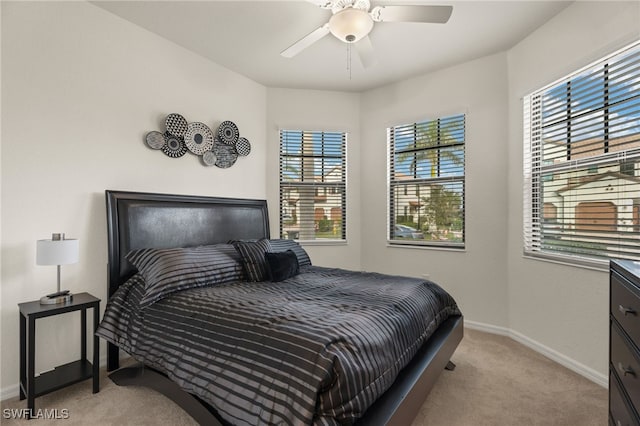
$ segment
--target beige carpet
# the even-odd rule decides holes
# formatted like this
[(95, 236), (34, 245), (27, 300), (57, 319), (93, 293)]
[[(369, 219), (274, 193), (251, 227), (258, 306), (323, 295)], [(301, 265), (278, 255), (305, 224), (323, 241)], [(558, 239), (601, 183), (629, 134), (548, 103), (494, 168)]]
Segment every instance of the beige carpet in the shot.
[[(452, 359), (457, 365), (456, 370), (443, 372), (412, 426), (545, 425), (565, 425), (569, 426), (606, 425), (608, 397), (606, 390), (506, 337), (497, 336), (472, 330), (465, 330), (465, 337)], [(6, 408), (25, 408), (27, 403), (16, 398), (2, 402), (3, 416), (1, 420), (2, 425), (60, 424), (65, 425), (195, 425), (194, 421), (172, 402), (153, 391), (142, 388), (116, 386), (103, 374), (100, 393), (91, 394), (91, 381), (86, 381), (36, 399), (36, 409), (68, 409), (68, 419), (23, 421), (4, 418)]]

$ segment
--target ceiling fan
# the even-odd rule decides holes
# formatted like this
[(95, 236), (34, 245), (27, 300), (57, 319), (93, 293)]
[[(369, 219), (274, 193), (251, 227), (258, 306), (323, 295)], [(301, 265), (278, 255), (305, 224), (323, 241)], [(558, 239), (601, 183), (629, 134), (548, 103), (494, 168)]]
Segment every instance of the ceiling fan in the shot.
[(369, 35), (375, 23), (380, 22), (408, 22), (431, 23), (446, 23), (450, 18), (452, 11), (452, 6), (425, 5), (399, 5), (377, 6), (370, 10), (371, 5), (369, 0), (307, 0), (325, 9), (330, 9), (333, 14), (327, 23), (313, 31), (280, 53), (283, 57), (291, 58), (321, 39), (330, 33), (345, 43), (354, 44), (363, 66), (368, 67), (376, 61)]

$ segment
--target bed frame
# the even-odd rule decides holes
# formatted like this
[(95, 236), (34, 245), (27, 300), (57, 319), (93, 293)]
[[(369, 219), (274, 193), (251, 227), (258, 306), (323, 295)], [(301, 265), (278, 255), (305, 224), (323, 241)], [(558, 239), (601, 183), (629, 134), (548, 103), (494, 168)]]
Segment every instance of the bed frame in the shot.
[[(116, 191), (106, 190), (108, 245), (108, 296), (112, 296), (119, 286), (132, 276), (135, 270), (124, 257), (131, 249), (184, 247), (227, 242), (232, 239), (247, 239), (270, 238), (267, 204), (265, 200), (258, 200)], [(445, 321), (421, 348), (411, 362), (402, 370), (392, 386), (372, 405), (357, 423), (363, 425), (406, 425), (412, 422), (442, 370), (455, 368), (450, 358), (463, 336), (463, 316), (454, 316)], [(108, 342), (107, 349), (107, 370), (113, 372), (108, 376), (118, 385), (135, 385), (153, 388), (171, 399), (184, 409), (200, 424), (222, 425), (214, 409), (197, 397), (186, 392), (162, 373), (140, 364), (119, 369), (119, 348)]]

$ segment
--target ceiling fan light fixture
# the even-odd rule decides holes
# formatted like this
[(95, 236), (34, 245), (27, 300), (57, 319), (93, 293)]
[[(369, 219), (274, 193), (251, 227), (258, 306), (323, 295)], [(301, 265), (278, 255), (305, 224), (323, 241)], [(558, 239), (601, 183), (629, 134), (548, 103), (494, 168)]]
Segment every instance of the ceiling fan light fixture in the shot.
[(356, 9), (349, 7), (336, 13), (330, 18), (329, 27), (331, 33), (340, 40), (349, 43), (354, 43), (367, 36), (373, 27), (374, 22), (368, 12), (360, 9)]

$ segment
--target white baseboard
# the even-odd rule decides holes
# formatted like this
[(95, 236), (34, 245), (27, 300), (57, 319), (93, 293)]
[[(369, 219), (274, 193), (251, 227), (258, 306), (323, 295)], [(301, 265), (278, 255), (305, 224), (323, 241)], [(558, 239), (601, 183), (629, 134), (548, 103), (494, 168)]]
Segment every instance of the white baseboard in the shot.
[(509, 329), (502, 327), (483, 323), (467, 320), (465, 317), (464, 322), (464, 327), (471, 329), (485, 332), (493, 334), (511, 337), (511, 333)]
[(19, 395), (19, 386), (18, 384), (14, 384), (0, 390), (0, 401), (4, 401), (11, 398), (16, 397)]
[(541, 354), (563, 366), (605, 388), (608, 388), (608, 375), (599, 372), (581, 363), (518, 332), (507, 328), (471, 321), (465, 319), (464, 323), (465, 327), (472, 329), (509, 337), (514, 340)]

